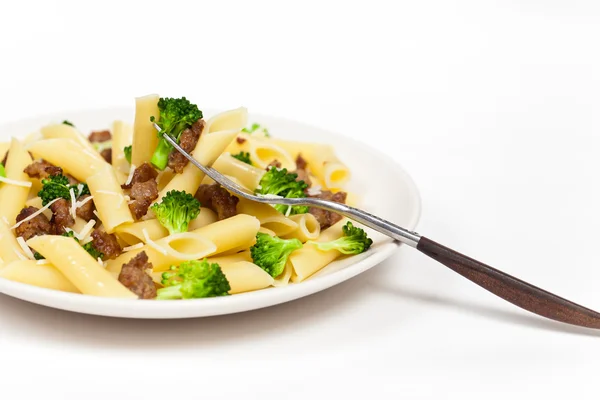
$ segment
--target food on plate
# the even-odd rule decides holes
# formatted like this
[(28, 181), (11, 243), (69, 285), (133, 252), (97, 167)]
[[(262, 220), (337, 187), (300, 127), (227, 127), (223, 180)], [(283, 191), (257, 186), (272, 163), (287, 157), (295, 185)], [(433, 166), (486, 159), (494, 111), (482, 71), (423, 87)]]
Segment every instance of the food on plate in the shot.
[(366, 252), (373, 243), (365, 231), (338, 214), (313, 207), (262, 204), (239, 198), (203, 174), (160, 135), (166, 133), (203, 165), (212, 167), (259, 196), (293, 198), (314, 197), (344, 203), (350, 198), (346, 188), (351, 172), (337, 156), (333, 145), (284, 140), (259, 123), (248, 124), (247, 110), (243, 107), (216, 114), (206, 119), (200, 108), (185, 97), (171, 98), (149, 95), (135, 99), (135, 117), (132, 122), (116, 120), (107, 126), (95, 126), (86, 134), (74, 119), (47, 124), (25, 139), (14, 138), (0, 147), (0, 277), (48, 289), (94, 296), (151, 300), (171, 300), (219, 297), (302, 282), (335, 260)]

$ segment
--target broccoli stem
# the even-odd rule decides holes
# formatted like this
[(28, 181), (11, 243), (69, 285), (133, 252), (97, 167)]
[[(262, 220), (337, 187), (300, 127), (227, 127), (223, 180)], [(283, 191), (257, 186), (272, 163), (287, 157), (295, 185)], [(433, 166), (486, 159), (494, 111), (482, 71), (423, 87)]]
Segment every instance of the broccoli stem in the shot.
[(183, 299), (183, 296), (181, 290), (181, 285), (174, 285), (176, 286), (171, 286), (160, 289), (157, 293), (157, 300)]
[(156, 149), (155, 150), (151, 159), (151, 163), (157, 168), (161, 171), (165, 169), (168, 163), (168, 157), (172, 149), (173, 149), (170, 143), (168, 143), (165, 139), (161, 139)]

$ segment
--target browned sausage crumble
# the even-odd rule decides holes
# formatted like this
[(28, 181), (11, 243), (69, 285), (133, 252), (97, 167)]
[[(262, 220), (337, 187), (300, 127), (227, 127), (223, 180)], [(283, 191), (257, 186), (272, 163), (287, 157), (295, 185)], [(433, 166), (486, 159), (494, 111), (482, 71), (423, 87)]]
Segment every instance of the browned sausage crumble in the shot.
[(208, 208), (217, 213), (218, 219), (222, 220), (236, 215), (236, 209), (239, 199), (231, 194), (225, 189), (218, 184), (201, 184), (194, 197), (201, 202), (202, 207)]
[(245, 138), (238, 136), (236, 139), (237, 143), (242, 144), (246, 142), (247, 140)]
[(110, 131), (108, 130), (104, 130), (100, 131), (92, 131), (89, 136), (88, 140), (93, 143), (105, 142), (111, 140), (112, 136)]
[(152, 264), (148, 262), (148, 257), (146, 253), (142, 251), (127, 263), (123, 265), (120, 273), (118, 279), (121, 283), (140, 298), (143, 299), (152, 299), (156, 297), (156, 286), (151, 277), (146, 271), (152, 269)]
[[(309, 207), (309, 213), (313, 214), (319, 223), (322, 230), (327, 228), (333, 225), (342, 219), (342, 216), (333, 212), (318, 208), (314, 207)], [(318, 198), (332, 201), (345, 204), (347, 193), (345, 192), (338, 192), (334, 194), (330, 191), (323, 191), (318, 195), (308, 197)]]
[(102, 150), (100, 154), (104, 159), (107, 163), (111, 164), (112, 162), (112, 150), (111, 148), (107, 148), (107, 149)]
[(132, 188), (130, 194), (131, 201), (129, 205), (129, 208), (136, 220), (144, 216), (147, 212), (152, 202), (158, 198), (158, 191), (157, 182), (154, 180), (149, 180), (142, 183), (135, 183)]
[(52, 226), (51, 230), (53, 234), (61, 235), (67, 231), (64, 229), (73, 226), (75, 221), (74, 220), (70, 213), (70, 209), (69, 202), (66, 200), (61, 198), (49, 206), (53, 214), (50, 223)]
[(105, 259), (114, 259), (120, 255), (122, 249), (117, 240), (116, 236), (113, 234), (109, 234), (106, 232), (99, 229), (95, 229), (91, 235), (94, 248), (103, 253)]
[[(179, 144), (182, 149), (191, 154), (195, 148), (205, 126), (204, 119), (200, 119), (193, 124), (192, 124), (190, 128), (186, 128), (181, 135)], [(168, 165), (175, 173), (182, 173), (185, 166), (189, 163), (188, 159), (176, 150), (174, 150), (169, 154), (168, 161)]]
[(132, 179), (130, 183), (121, 185), (122, 189), (131, 189), (134, 184), (138, 183), (142, 183), (146, 182), (150, 180), (154, 180), (158, 177), (158, 173), (147, 161), (140, 166), (135, 169)]
[(36, 161), (26, 167), (23, 172), (27, 174), (31, 178), (44, 179), (50, 176), (61, 175), (63, 172), (62, 168), (54, 165), (42, 159), (43, 160)]
[(299, 181), (301, 180), (303, 181), (307, 184), (307, 188), (311, 187), (312, 183), (308, 173), (306, 160), (299, 154), (295, 160), (296, 164), (296, 171), (293, 172), (297, 174), (297, 179), (295, 180)]
[(271, 162), (271, 163), (267, 165), (266, 169), (267, 171), (272, 167), (278, 168), (278, 169), (282, 167), (282, 166), (281, 162), (276, 159)]
[[(44, 214), (38, 214), (33, 218), (19, 225), (15, 230), (16, 235), (22, 237), (26, 241), (35, 236), (50, 234), (52, 230), (50, 222)], [(38, 211), (39, 209), (35, 207), (24, 207), (16, 217), (16, 222), (20, 222)]]
[[(93, 200), (87, 202), (76, 209), (76, 213), (77, 217), (81, 218), (86, 221), (89, 221), (95, 217), (94, 213), (95, 207)], [(78, 201), (82, 202), (91, 195), (84, 195), (79, 197)]]

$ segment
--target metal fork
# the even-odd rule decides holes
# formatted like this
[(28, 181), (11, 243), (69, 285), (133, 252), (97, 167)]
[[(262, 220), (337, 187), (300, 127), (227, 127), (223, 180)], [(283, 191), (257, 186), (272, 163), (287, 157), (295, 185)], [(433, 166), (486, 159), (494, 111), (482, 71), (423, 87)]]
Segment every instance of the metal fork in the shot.
[[(202, 165), (191, 155), (181, 148), (175, 140), (167, 134), (163, 134), (163, 138), (169, 142), (173, 147), (206, 175), (232, 193), (249, 200), (261, 203), (294, 206), (311, 206), (334, 212), (365, 225), (398, 241), (413, 247), (499, 297), (521, 308), (544, 317), (569, 324), (591, 328), (600, 329), (600, 313), (567, 300), (464, 255), (417, 233), (403, 228), (393, 223), (359, 209), (343, 204), (316, 198), (298, 198), (266, 197), (260, 196), (231, 180), (213, 168)], [(154, 127), (160, 132), (160, 128), (155, 122)]]

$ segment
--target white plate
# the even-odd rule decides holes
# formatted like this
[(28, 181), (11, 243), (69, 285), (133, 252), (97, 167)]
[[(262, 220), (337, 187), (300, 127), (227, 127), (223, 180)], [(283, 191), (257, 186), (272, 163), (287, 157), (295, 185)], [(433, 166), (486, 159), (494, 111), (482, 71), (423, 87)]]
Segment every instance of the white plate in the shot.
[[(103, 298), (55, 291), (19, 283), (0, 278), (0, 292), (13, 297), (42, 305), (75, 312), (115, 317), (164, 319), (202, 317), (247, 311), (283, 303), (321, 291), (360, 274), (391, 256), (400, 245), (373, 231), (368, 232), (375, 242), (370, 250), (360, 255), (334, 262), (306, 281), (284, 287), (267, 289), (224, 297), (179, 301), (143, 301)], [(360, 207), (374, 214), (392, 221), (410, 230), (414, 229), (420, 216), (420, 198), (416, 187), (408, 175), (392, 160), (362, 143), (298, 122), (260, 115), (250, 114), (249, 122), (258, 122), (268, 127), (273, 136), (289, 139), (333, 144), (340, 159), (348, 165), (353, 175), (349, 190), (360, 196)], [(0, 141), (6, 141), (11, 136), (21, 137), (36, 131), (45, 124), (68, 119), (84, 132), (102, 128), (109, 128), (112, 121), (118, 119), (133, 121), (133, 109), (115, 108), (72, 112), (62, 115), (47, 115), (0, 126)], [(207, 118), (215, 112), (205, 112)]]

